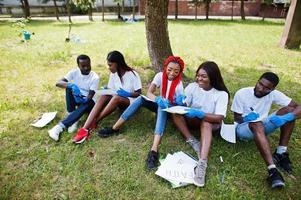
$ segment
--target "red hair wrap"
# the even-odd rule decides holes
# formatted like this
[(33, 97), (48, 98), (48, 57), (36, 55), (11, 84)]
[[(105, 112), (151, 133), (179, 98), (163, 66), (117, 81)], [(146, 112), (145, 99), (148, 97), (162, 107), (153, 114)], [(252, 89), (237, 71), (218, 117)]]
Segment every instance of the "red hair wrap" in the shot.
[[(174, 99), (175, 89), (182, 79), (182, 75), (184, 68), (184, 62), (180, 57), (176, 56), (169, 56), (164, 62), (164, 69), (162, 75), (162, 83), (161, 92), (161, 96), (168, 99), (171, 103), (174, 103)], [(170, 86), (168, 97), (166, 97), (167, 87), (168, 80), (167, 73), (167, 67), (170, 62), (171, 62), (179, 64), (180, 68), (180, 72), (178, 76), (173, 80)]]

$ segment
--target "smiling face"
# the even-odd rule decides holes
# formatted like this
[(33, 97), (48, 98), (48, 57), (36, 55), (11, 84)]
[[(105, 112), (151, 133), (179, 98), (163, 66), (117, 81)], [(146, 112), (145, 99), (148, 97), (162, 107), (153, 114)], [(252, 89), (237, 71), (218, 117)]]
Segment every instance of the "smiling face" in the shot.
[(117, 63), (113, 62), (107, 61), (107, 66), (108, 64), (109, 69), (111, 72), (112, 73), (118, 72), (117, 71)]
[(273, 83), (266, 79), (265, 78), (261, 78), (256, 84), (254, 90), (254, 95), (258, 98), (259, 98), (263, 97), (267, 95), (275, 89), (275, 87)]
[(199, 69), (199, 70), (196, 75), (196, 82), (198, 83), (199, 87), (203, 88), (205, 90), (210, 90), (212, 87), (210, 83), (210, 81), (209, 77), (207, 73), (204, 69)]
[(178, 63), (170, 62), (167, 66), (166, 72), (168, 80), (172, 81), (173, 80), (178, 77), (178, 76), (180, 73), (181, 69), (179, 64)]
[(79, 59), (78, 64), (78, 66), (83, 76), (84, 75), (89, 75), (89, 74), (91, 70), (91, 65), (90, 60), (86, 59)]

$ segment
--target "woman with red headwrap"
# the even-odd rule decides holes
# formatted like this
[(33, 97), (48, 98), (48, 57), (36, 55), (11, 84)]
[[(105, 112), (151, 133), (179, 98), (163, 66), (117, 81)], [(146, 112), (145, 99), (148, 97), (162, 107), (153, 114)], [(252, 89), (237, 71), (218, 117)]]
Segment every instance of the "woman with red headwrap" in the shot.
[[(112, 127), (103, 129), (98, 132), (98, 137), (108, 137), (115, 134), (119, 134), (119, 129), (124, 125), (127, 120), (133, 116), (140, 107), (145, 107), (154, 112), (157, 112), (157, 116), (154, 139), (152, 146), (147, 158), (146, 162), (148, 169), (155, 169), (158, 164), (159, 155), (158, 148), (165, 128), (167, 117), (167, 113), (162, 110), (168, 107), (176, 104), (175, 99), (179, 96), (183, 96), (184, 91), (183, 86), (181, 79), (184, 67), (184, 61), (179, 57), (173, 56), (169, 56), (164, 63), (164, 71), (156, 74), (149, 88), (147, 93), (147, 97), (140, 96), (125, 110), (117, 122)], [(155, 92), (157, 88), (160, 88), (160, 95), (156, 97)]]

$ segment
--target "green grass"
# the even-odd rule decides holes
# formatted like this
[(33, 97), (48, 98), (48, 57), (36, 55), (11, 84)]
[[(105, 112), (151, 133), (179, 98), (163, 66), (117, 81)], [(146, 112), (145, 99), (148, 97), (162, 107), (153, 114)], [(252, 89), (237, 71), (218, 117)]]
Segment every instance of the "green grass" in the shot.
[[(76, 66), (76, 55), (84, 53), (92, 58), (92, 68), (101, 76), (101, 86), (107, 83), (109, 73), (106, 64), (106, 56), (109, 51), (116, 49), (124, 54), (129, 65), (137, 69), (143, 80), (144, 92), (155, 73), (149, 68), (150, 62), (147, 50), (144, 23), (128, 24), (111, 21), (103, 23), (75, 22), (71, 33), (77, 35), (86, 43), (78, 44), (64, 42), (68, 31), (68, 24), (63, 22), (45, 21), (31, 21), (25, 28), (35, 34), (29, 43), (21, 43), (11, 22), (0, 21), (0, 140), (0, 199), (256, 199), (301, 199), (301, 169), (301, 124), (297, 123), (289, 146), (294, 167), (295, 180), (285, 176), (286, 189), (272, 191), (266, 181), (266, 167), (253, 142), (230, 144), (216, 136), (212, 145), (205, 188), (197, 188), (193, 185), (173, 190), (169, 183), (145, 169), (144, 161), (152, 143), (155, 115), (143, 109), (136, 114), (133, 120), (129, 121), (119, 136), (100, 140), (93, 132), (91, 140), (81, 145), (71, 144), (72, 134), (63, 133), (60, 142), (56, 143), (48, 138), (47, 130), (64, 117), (65, 110), (64, 91), (54, 86), (55, 82), (62, 77), (72, 68)], [(173, 53), (182, 57), (186, 64), (185, 74), (192, 78), (197, 67), (205, 60), (213, 60), (219, 65), (232, 97), (240, 87), (253, 86), (263, 71), (271, 70), (279, 74), (281, 81), (278, 88), (301, 103), (300, 82), (301, 50), (289, 50), (278, 48), (284, 24), (284, 21), (222, 21), (218, 20), (200, 21), (179, 20), (169, 22), (169, 32)], [(161, 155), (182, 150), (193, 154), (193, 150), (188, 146), (170, 121), (160, 148)], [(32, 128), (29, 124), (42, 113), (57, 110), (58, 114), (55, 120), (43, 129)], [(102, 126), (111, 125), (121, 113), (117, 111), (102, 122)], [(270, 138), (272, 151), (277, 144), (279, 131)], [(233, 115), (228, 111), (227, 122), (233, 122)], [(223, 156), (224, 164), (220, 163), (219, 156)], [(223, 183), (219, 180), (224, 173), (225, 178)]]

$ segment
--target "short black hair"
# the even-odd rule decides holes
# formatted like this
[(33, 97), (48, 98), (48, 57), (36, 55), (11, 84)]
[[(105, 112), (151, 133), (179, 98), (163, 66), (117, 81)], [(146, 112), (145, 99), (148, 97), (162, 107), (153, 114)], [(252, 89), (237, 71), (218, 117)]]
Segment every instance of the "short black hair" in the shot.
[(279, 82), (279, 78), (275, 73), (271, 72), (266, 72), (262, 74), (259, 80), (263, 78), (269, 81), (274, 84), (274, 88), (275, 87), (277, 86)]
[(90, 57), (86, 55), (82, 54), (78, 56), (77, 59), (77, 63), (79, 66), (79, 60), (89, 60), (90, 63)]

